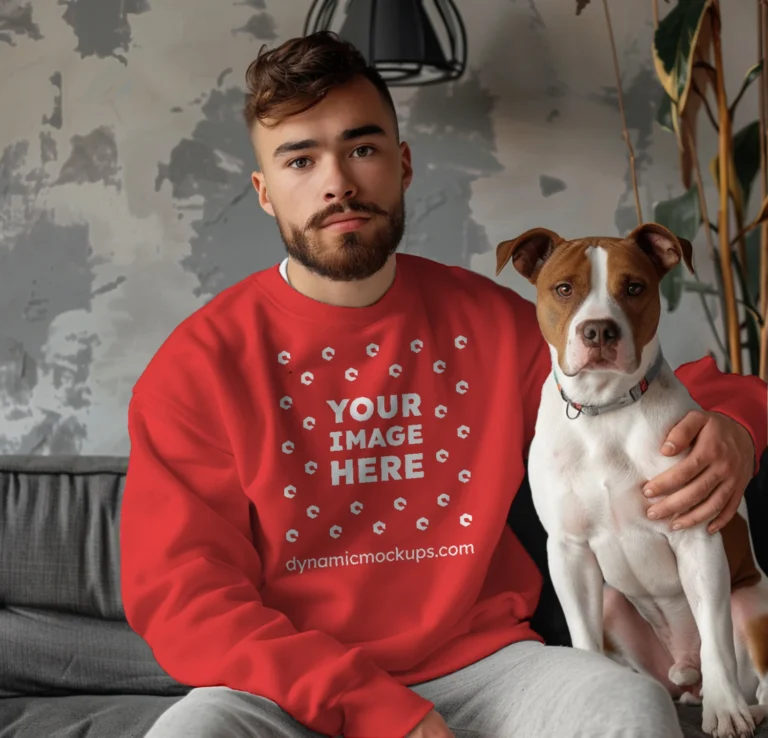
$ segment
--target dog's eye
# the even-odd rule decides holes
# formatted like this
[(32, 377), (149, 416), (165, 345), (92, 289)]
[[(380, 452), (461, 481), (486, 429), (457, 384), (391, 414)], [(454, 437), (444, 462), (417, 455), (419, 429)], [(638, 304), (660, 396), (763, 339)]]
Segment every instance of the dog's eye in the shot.
[(572, 293), (572, 286), (567, 283), (563, 283), (556, 286), (556, 291), (558, 295), (565, 298), (570, 297)]
[(640, 283), (634, 282), (630, 282), (627, 287), (627, 294), (631, 296), (636, 296), (642, 293), (644, 289), (644, 285)]

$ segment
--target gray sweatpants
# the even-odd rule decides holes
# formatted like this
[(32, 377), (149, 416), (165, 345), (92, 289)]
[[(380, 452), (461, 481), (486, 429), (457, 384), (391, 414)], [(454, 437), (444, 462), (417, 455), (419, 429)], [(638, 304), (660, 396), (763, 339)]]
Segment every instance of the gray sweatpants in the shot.
[[(613, 662), (606, 657), (575, 649), (544, 646), (535, 642), (524, 642), (511, 645), (480, 661), (452, 674), (411, 687), (419, 694), (432, 701), (457, 738), (683, 738), (676, 710), (670, 697), (662, 685)], [(318, 738), (318, 734), (303, 726), (269, 700), (225, 687), (195, 688), (159, 718), (145, 738)]]

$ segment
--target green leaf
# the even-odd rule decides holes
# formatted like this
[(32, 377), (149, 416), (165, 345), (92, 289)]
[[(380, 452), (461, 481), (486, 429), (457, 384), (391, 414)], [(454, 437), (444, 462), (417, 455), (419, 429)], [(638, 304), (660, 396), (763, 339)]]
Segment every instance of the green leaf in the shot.
[(752, 301), (756, 304), (760, 303), (759, 295), (760, 289), (759, 279), (760, 273), (760, 257), (761, 235), (761, 229), (757, 228), (748, 233), (746, 237), (746, 260), (747, 258), (746, 280), (747, 288)]
[(734, 113), (741, 99), (748, 88), (760, 75), (763, 69), (763, 62), (761, 61), (751, 67), (747, 72), (741, 87), (736, 97), (730, 107), (730, 113), (732, 119), (734, 114)]
[[(655, 222), (666, 227), (680, 238), (684, 238), (692, 242), (695, 238), (700, 228), (702, 221), (699, 198), (697, 189), (694, 185), (685, 193), (677, 198), (657, 203), (654, 209), (654, 218)], [(661, 293), (666, 298), (669, 312), (673, 312), (679, 305), (684, 290), (685, 282), (682, 262), (667, 273), (661, 281)]]
[(746, 314), (747, 323), (747, 343), (750, 359), (752, 374), (759, 375), (760, 367), (760, 331), (757, 326), (757, 322), (750, 312)]
[(747, 72), (744, 80), (742, 84), (742, 91), (746, 89), (750, 85), (759, 77), (763, 69), (763, 62), (761, 61), (751, 67)]
[(684, 289), (688, 292), (699, 293), (714, 296), (718, 296), (718, 292), (716, 288), (711, 285), (702, 282), (690, 281), (685, 281), (684, 279), (683, 284)]
[(693, 186), (679, 197), (656, 203), (654, 210), (654, 218), (655, 222), (666, 227), (680, 238), (684, 238), (692, 242), (696, 238), (702, 223), (702, 217), (697, 186)]
[[(748, 209), (752, 187), (760, 168), (760, 144), (759, 121), (755, 121), (741, 128), (733, 137), (733, 168), (731, 174), (731, 179), (735, 175), (736, 182), (731, 182), (731, 193), (736, 211), (741, 219), (745, 221), (745, 214)], [(719, 153), (710, 162), (710, 172), (719, 189)]]
[(675, 133), (672, 108), (673, 103), (670, 97), (663, 91), (658, 107), (656, 118), (657, 123), (664, 129), (672, 133)]
[(707, 12), (713, 0), (682, 0), (662, 20), (655, 32), (653, 42), (653, 54), (657, 75), (668, 95), (677, 103), (680, 114), (684, 110), (691, 84), (694, 60), (701, 31)]
[[(745, 313), (745, 318), (747, 337), (746, 345), (743, 346), (748, 349), (751, 371), (752, 374), (759, 374), (760, 332), (758, 328), (756, 319), (749, 309)], [(742, 293), (746, 293), (748, 289), (745, 276), (742, 271), (738, 258), (732, 252), (732, 262), (734, 272), (739, 282)]]
[(577, 9), (576, 14), (577, 16), (581, 14), (582, 10), (589, 4), (590, 0), (577, 0)]
[(684, 281), (683, 277), (682, 264), (678, 264), (663, 277), (660, 287), (662, 295), (666, 298), (668, 310), (671, 313), (675, 311), (679, 305), (684, 289)]
[(752, 186), (760, 168), (760, 140), (759, 121), (755, 121), (743, 128), (733, 136), (733, 150), (734, 164), (738, 180), (742, 190), (743, 206), (746, 212), (749, 206), (749, 202)]

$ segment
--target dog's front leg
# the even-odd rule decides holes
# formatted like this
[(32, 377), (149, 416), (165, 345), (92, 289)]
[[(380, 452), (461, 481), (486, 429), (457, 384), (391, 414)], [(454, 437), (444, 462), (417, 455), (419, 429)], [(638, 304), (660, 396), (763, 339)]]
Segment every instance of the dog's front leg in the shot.
[(754, 734), (754, 721), (738, 683), (731, 611), (731, 589), (729, 568), (720, 534), (709, 535), (703, 525), (671, 535), (670, 542), (677, 558), (680, 580), (700, 634), (703, 715), (702, 730), (720, 738), (729, 738)]
[(603, 577), (596, 558), (594, 554), (585, 541), (575, 540), (566, 534), (555, 532), (549, 536), (547, 547), (549, 568), (554, 588), (564, 613), (569, 630), (573, 647), (603, 653)]

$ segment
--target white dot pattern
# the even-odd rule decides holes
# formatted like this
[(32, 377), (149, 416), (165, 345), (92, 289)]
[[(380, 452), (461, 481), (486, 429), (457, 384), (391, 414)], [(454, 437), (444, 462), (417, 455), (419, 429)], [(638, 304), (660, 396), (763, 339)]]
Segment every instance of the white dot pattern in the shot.
[[(437, 378), (450, 375), (449, 356), (444, 356), (430, 361), (433, 375)], [(364, 353), (372, 362), (370, 367), (381, 366), (375, 360), (383, 354), (380, 342), (368, 342), (364, 347)], [(452, 494), (443, 491), (434, 498), (435, 512), (451, 508), (453, 504)], [(316, 504), (309, 504), (303, 508), (305, 512), (304, 520), (315, 526), (321, 518), (321, 508)], [(354, 500), (349, 505), (349, 521), (366, 516), (366, 504), (360, 500)], [(390, 381), (400, 379), (405, 371), (403, 363), (386, 363), (384, 369)], [(310, 388), (316, 381), (320, 365), (316, 365), (316, 369), (303, 371), (299, 376), (300, 385)], [(406, 515), (410, 504), (406, 497), (400, 496), (391, 500), (392, 508), (397, 515)], [(385, 536), (389, 528), (385, 520), (369, 518), (372, 532), (377, 536)], [(459, 483), (456, 492), (472, 480), (471, 469), (461, 468), (454, 472)], [(350, 384), (355, 382), (361, 377), (361, 367), (347, 366), (343, 371), (343, 377)], [(459, 395), (466, 395), (469, 391), (469, 383), (460, 377), (445, 388), (449, 391), (451, 387)], [(336, 348), (328, 345), (319, 352), (325, 366), (332, 364), (337, 354)], [(334, 521), (326, 529), (331, 539), (337, 540), (344, 536), (344, 526)], [(425, 532), (431, 528), (430, 518), (419, 514), (412, 523), (418, 531)], [(292, 483), (284, 485), (283, 496), (287, 503), (294, 502), (299, 492), (296, 486)], [(433, 411), (436, 419), (441, 420), (450, 414), (450, 402), (434, 405)], [(423, 338), (414, 338), (409, 345), (410, 353), (418, 355), (425, 351), (427, 347)], [(471, 342), (466, 336), (459, 334), (453, 338), (453, 350), (464, 351)], [(462, 512), (452, 519), (465, 529), (473, 523), (472, 513)], [(279, 399), (279, 407), (287, 412), (293, 410), (296, 404), (292, 396), (286, 394)], [(319, 462), (310, 459), (303, 462), (303, 471), (310, 477), (319, 471)], [(314, 431), (318, 423), (317, 418), (308, 414), (300, 424), (305, 431)], [(434, 458), (439, 464), (449, 464), (451, 457), (449, 450), (442, 448), (436, 452)], [(277, 353), (277, 362), (287, 368), (293, 359), (290, 351), (282, 350)], [(464, 441), (470, 437), (470, 427), (464, 423), (456, 426), (456, 436)], [(286, 440), (281, 445), (282, 454), (291, 455), (297, 450), (294, 440)], [(286, 531), (285, 540), (289, 543), (296, 543), (300, 536), (300, 530), (294, 527)]]

